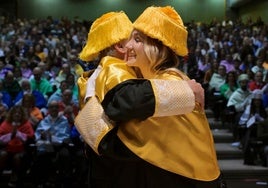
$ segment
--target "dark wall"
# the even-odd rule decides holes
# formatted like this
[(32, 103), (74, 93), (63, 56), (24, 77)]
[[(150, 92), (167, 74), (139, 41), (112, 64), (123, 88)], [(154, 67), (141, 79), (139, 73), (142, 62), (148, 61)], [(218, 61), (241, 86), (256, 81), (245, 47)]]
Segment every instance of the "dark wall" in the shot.
[(123, 10), (128, 14), (131, 20), (135, 20), (140, 13), (147, 7), (153, 5), (160, 6), (171, 5), (178, 11), (185, 22), (193, 20), (207, 22), (215, 18), (219, 20), (229, 19), (234, 19), (241, 17), (244, 19), (251, 17), (254, 19), (260, 16), (268, 24), (268, 0), (0, 0), (0, 15), (8, 16), (14, 18), (18, 17), (21, 18), (43, 18), (49, 16), (56, 18), (66, 17), (73, 19), (93, 20), (100, 16), (100, 15), (109, 11), (116, 11)]
[(227, 4), (228, 4), (227, 9), (227, 15), (229, 12), (230, 17), (235, 16), (237, 19), (238, 17), (240, 18), (244, 21), (248, 20), (248, 18), (251, 18), (253, 20), (255, 20), (259, 18), (257, 17), (261, 17), (264, 22), (268, 23), (268, 10), (267, 12), (268, 6), (268, 1), (266, 0), (226, 0)]
[(0, 0), (0, 15), (3, 16), (7, 17), (12, 19), (17, 17), (17, 0)]
[(260, 16), (264, 22), (268, 23), (268, 1), (266, 0), (255, 0), (253, 3), (253, 1), (248, 4), (247, 4), (239, 9), (239, 13), (241, 16), (243, 20), (245, 20), (249, 18), (253, 18), (251, 19), (255, 20)]
[(117, 11), (122, 10), (127, 13), (131, 20), (135, 20), (140, 13), (147, 7), (152, 5), (161, 6), (170, 5), (174, 7), (179, 13), (184, 21), (198, 20), (199, 21), (208, 21), (214, 18), (221, 20), (225, 19), (225, 0), (25, 0), (21, 1), (18, 1), (18, 16), (24, 18), (39, 18), (46, 17), (50, 15), (56, 18), (61, 18), (59, 17), (65, 16), (72, 19), (75, 18), (90, 20), (93, 20), (100, 16), (100, 15), (109, 11)]

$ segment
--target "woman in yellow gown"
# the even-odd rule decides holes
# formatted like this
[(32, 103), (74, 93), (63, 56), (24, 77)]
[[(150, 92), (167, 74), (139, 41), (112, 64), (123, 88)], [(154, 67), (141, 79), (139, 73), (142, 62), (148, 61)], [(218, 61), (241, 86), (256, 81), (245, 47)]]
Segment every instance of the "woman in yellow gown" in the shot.
[[(109, 156), (121, 162), (121, 172), (116, 176), (115, 187), (152, 188), (164, 187), (171, 188), (214, 188), (222, 186), (220, 179), (221, 175), (217, 160), (213, 139), (204, 108), (197, 102), (192, 112), (180, 115), (174, 115), (166, 116), (173, 110), (173, 105), (177, 105), (175, 101), (161, 108), (166, 109), (155, 109), (151, 108), (153, 112), (144, 114), (141, 110), (137, 110), (136, 101), (139, 105), (143, 103), (139, 100), (140, 86), (139, 91), (129, 87), (130, 85), (134, 86), (143, 81), (143, 79), (133, 79), (122, 82), (111, 89), (105, 96), (102, 105), (107, 116), (112, 120), (116, 122), (117, 127), (112, 131), (101, 141), (100, 150), (103, 155)], [(138, 18), (134, 23), (134, 29), (126, 46), (128, 50), (125, 58), (128, 66), (135, 67), (139, 69), (144, 79), (149, 79), (156, 94), (161, 92), (165, 85), (158, 80), (190, 80), (185, 74), (177, 69), (178, 65), (178, 56), (183, 56), (187, 55), (187, 31), (180, 16), (171, 6), (165, 7), (148, 7)], [(166, 100), (169, 95), (160, 95), (155, 97), (156, 104)], [(156, 117), (153, 115), (159, 111), (164, 115)], [(171, 88), (169, 93), (177, 92)], [(146, 90), (146, 86), (142, 89)]]

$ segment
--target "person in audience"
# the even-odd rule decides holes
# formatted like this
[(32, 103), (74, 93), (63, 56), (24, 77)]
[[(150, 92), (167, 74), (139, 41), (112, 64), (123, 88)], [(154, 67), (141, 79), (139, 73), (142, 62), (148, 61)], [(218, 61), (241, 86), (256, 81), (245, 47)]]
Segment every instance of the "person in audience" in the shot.
[(198, 69), (198, 63), (202, 57), (201, 51), (200, 48), (195, 47), (197, 48), (195, 48), (192, 44), (189, 48), (189, 51), (186, 66), (187, 64), (187, 74), (193, 79), (199, 80), (201, 76), (200, 74), (199, 76), (200, 71)]
[(53, 93), (53, 89), (51, 84), (50, 84), (48, 80), (42, 77), (42, 69), (41, 71), (40, 67), (35, 67), (33, 70), (34, 79), (31, 79), (30, 82), (32, 90), (36, 90), (40, 92), (44, 95), (45, 99), (48, 99), (51, 94)]
[(262, 90), (257, 89), (255, 90), (254, 90), (252, 94), (252, 98), (250, 104), (248, 104), (245, 110), (241, 116), (239, 122), (239, 126), (241, 126), (244, 130), (241, 134), (241, 146), (243, 150), (244, 156), (244, 164), (252, 165), (254, 164), (258, 154), (257, 152), (255, 153), (251, 151), (254, 151), (254, 145), (252, 145), (252, 140), (256, 140), (257, 136), (257, 127), (260, 122), (264, 121), (267, 117), (267, 113), (264, 108), (262, 100), (263, 98), (263, 94)]
[(236, 72), (232, 71), (231, 71), (227, 73), (226, 80), (224, 84), (220, 86), (220, 91), (221, 95), (225, 98), (225, 106), (227, 105), (227, 101), (228, 101), (230, 97), (237, 88), (239, 87), (237, 81), (237, 76)]
[(237, 82), (237, 75), (235, 71), (229, 71), (231, 72), (227, 73), (226, 80), (224, 84), (220, 87), (221, 101), (217, 103), (218, 107), (218, 109), (221, 119), (223, 125), (225, 125), (227, 122), (232, 123), (233, 123), (232, 121), (234, 113), (233, 112), (228, 110), (227, 105), (227, 103), (230, 97), (236, 89), (238, 89), (239, 86)]
[(209, 87), (209, 83), (213, 74), (218, 71), (219, 63), (216, 59), (213, 59), (212, 65), (211, 65), (210, 69), (209, 69), (205, 72), (202, 84), (203, 89), (204, 87), (205, 93), (205, 108), (208, 108), (209, 104), (209, 96), (210, 92)]
[(43, 119), (43, 114), (40, 109), (36, 106), (36, 102), (35, 101), (36, 99), (34, 95), (30, 93), (26, 93), (28, 94), (24, 94), (22, 100), (21, 104), (25, 109), (28, 115), (30, 123), (32, 124), (34, 130), (35, 130), (40, 121)]
[(1, 104), (5, 105), (7, 109), (11, 108), (14, 104), (10, 94), (6, 91), (3, 89), (3, 80), (0, 79), (0, 98)]
[(209, 82), (209, 90), (212, 92), (219, 92), (220, 90), (220, 86), (224, 84), (226, 80), (226, 67), (222, 65), (219, 65), (218, 70), (217, 68), (217, 72), (214, 72)]
[[(68, 82), (66, 80), (62, 80), (64, 81), (61, 81), (59, 88), (49, 97), (48, 102), (48, 103), (54, 100), (55, 101), (62, 101), (62, 94), (65, 89), (68, 89)], [(76, 104), (78, 105), (78, 100), (77, 96), (73, 95), (72, 97), (72, 101)]]
[[(211, 78), (209, 83), (208, 94), (209, 98), (207, 99), (209, 100), (208, 103), (209, 107), (213, 110), (214, 118), (217, 121), (219, 121), (224, 101), (224, 97), (221, 95), (220, 91), (220, 87), (225, 83), (226, 79), (226, 67), (223, 65), (219, 65), (218, 70), (217, 72), (214, 72)], [(221, 106), (220, 108), (218, 107)]]
[(26, 151), (27, 143), (34, 139), (34, 131), (31, 124), (28, 120), (28, 116), (26, 112), (22, 106), (15, 106), (10, 109), (7, 115), (5, 120), (1, 123), (0, 128), (0, 141), (1, 145), (0, 154), (0, 171), (2, 172), (6, 167), (10, 167), (12, 170), (12, 174), (9, 182), (9, 186), (14, 187), (23, 185), (23, 178), (26, 173), (27, 168), (29, 164), (28, 158), (28, 154)]
[[(51, 72), (48, 68), (48, 64), (44, 62), (40, 62), (37, 64), (37, 68), (38, 67), (41, 69), (42, 73), (42, 78), (44, 78), (50, 82), (52, 85), (54, 82), (54, 76), (52, 72), (51, 74)], [(32, 76), (30, 79), (31, 79), (34, 77)]]
[(37, 44), (34, 45), (34, 54), (36, 58), (39, 62), (45, 62), (47, 55), (44, 51), (44, 48), (40, 43), (41, 40), (39, 40)]
[(254, 64), (253, 62), (254, 60), (254, 51), (252, 43), (252, 41), (249, 36), (245, 36), (248, 34), (245, 34), (245, 35), (242, 40), (243, 40), (240, 52), (241, 61), (243, 62), (241, 67), (244, 72), (245, 70), (244, 74), (245, 73), (247, 69), (251, 69)]
[(8, 65), (5, 60), (1, 59), (0, 60), (0, 78), (1, 80), (5, 79), (5, 77), (7, 73), (8, 72), (13, 70), (13, 66)]
[(261, 89), (265, 86), (265, 82), (263, 80), (263, 72), (261, 71), (257, 71), (254, 75), (254, 80), (250, 81), (249, 83), (249, 87), (250, 91), (254, 91), (256, 89)]
[(29, 60), (25, 58), (21, 60), (20, 63), (20, 67), (22, 74), (22, 78), (29, 79), (30, 79), (30, 78), (32, 75), (32, 71), (30, 67), (28, 66), (28, 62)]
[(46, 62), (48, 66), (48, 70), (49, 69), (52, 76), (53, 80), (55, 79), (56, 75), (58, 75), (59, 71), (60, 71), (63, 60), (61, 56), (58, 53), (57, 47), (53, 48), (49, 48), (47, 60)]
[(263, 61), (261, 59), (257, 59), (256, 61), (256, 65), (254, 65), (251, 69), (251, 71), (255, 74), (259, 71), (261, 71), (263, 75), (263, 81), (267, 80), (266, 79), (267, 74), (267, 70), (264, 68), (262, 64), (263, 64)]
[(62, 80), (66, 80), (66, 76), (73, 73), (72, 72), (70, 65), (68, 64), (70, 63), (63, 63), (63, 64), (60, 71), (56, 77), (55, 78), (54, 83), (57, 87), (58, 88), (60, 84), (60, 83)]
[(236, 72), (237, 76), (238, 76), (244, 72), (239, 68), (241, 64), (241, 61), (237, 58), (234, 59), (234, 64), (235, 70), (234, 71)]
[(197, 62), (198, 66), (198, 69), (195, 75), (194, 79), (201, 83), (202, 81), (203, 83), (203, 79), (206, 71), (208, 71), (211, 67), (212, 61), (213, 61), (212, 57), (208, 54), (204, 54), (206, 55), (203, 55), (201, 59)]
[(83, 67), (78, 63), (79, 59), (78, 61), (78, 54), (76, 49), (72, 49), (69, 54), (68, 57), (68, 61), (70, 65), (71, 71), (73, 73), (75, 73), (75, 78), (77, 78), (81, 76), (81, 75), (84, 71)]
[(77, 81), (74, 74), (71, 73), (66, 75), (66, 79), (68, 86), (68, 88), (72, 90), (73, 94), (73, 97), (76, 97), (78, 101), (78, 94), (79, 96), (78, 89)]
[(265, 62), (267, 59), (267, 55), (266, 51), (268, 50), (268, 40), (267, 36), (260, 35), (262, 36), (260, 36), (262, 39), (262, 44), (256, 51), (255, 56), (263, 62)]
[(14, 76), (14, 78), (20, 85), (22, 78), (22, 74), (21, 70), (19, 66), (14, 66), (13, 72)]
[(9, 71), (7, 72), (2, 84), (3, 84), (3, 90), (7, 92), (8, 92), (11, 97), (12, 102), (13, 101), (17, 95), (21, 90), (21, 88), (18, 81), (16, 80), (15, 80), (13, 72)]
[(238, 78), (238, 80), (239, 88), (235, 90), (228, 100), (227, 105), (228, 110), (232, 111), (235, 113), (234, 120), (234, 124), (232, 128), (234, 139), (236, 142), (233, 143), (234, 146), (239, 146), (240, 144), (240, 138), (238, 133), (239, 131), (238, 127), (238, 123), (242, 114), (246, 108), (247, 105), (250, 104), (251, 98), (251, 92), (248, 87), (249, 77), (247, 74), (241, 74)]
[[(78, 104), (74, 102), (72, 98), (73, 94), (72, 90), (67, 88), (63, 91), (62, 96), (62, 100), (59, 101), (59, 113), (64, 115), (67, 119), (69, 123), (70, 129), (71, 131), (70, 136), (73, 146), (71, 147), (71, 151), (73, 166), (72, 164), (73, 169), (75, 169), (77, 174), (75, 174), (75, 177), (79, 180), (74, 180), (74, 184), (75, 183), (79, 185), (83, 185), (85, 182), (85, 173), (86, 173), (88, 169), (86, 161), (83, 155), (84, 145), (83, 139), (82, 139), (80, 134), (76, 128), (74, 124), (75, 118), (78, 114), (79, 110)], [(81, 182), (77, 181), (80, 180)]]
[(62, 94), (62, 99), (63, 100), (59, 101), (59, 109), (60, 113), (61, 113), (68, 119), (71, 129), (74, 125), (74, 120), (77, 115), (79, 111), (79, 109), (78, 104), (74, 103), (74, 101), (72, 99), (73, 93), (71, 89), (65, 89)]
[(226, 58), (220, 61), (220, 65), (224, 65), (226, 68), (226, 73), (230, 73), (228, 72), (236, 70), (235, 69), (234, 62), (232, 58), (232, 55), (230, 54), (226, 54), (225, 57)]
[[(45, 185), (49, 183), (60, 183), (68, 185), (70, 172), (70, 164), (71, 166), (70, 158), (70, 154), (68, 146), (70, 139), (70, 127), (67, 119), (64, 115), (59, 112), (59, 103), (56, 101), (51, 101), (48, 105), (48, 115), (44, 119), (40, 121), (35, 131), (36, 144), (37, 150), (36, 157), (36, 161), (34, 162), (33, 173), (35, 177), (37, 185)], [(57, 175), (57, 169), (60, 172)], [(55, 177), (59, 179), (55, 180)]]
[(21, 104), (23, 96), (26, 94), (32, 94), (34, 96), (35, 100), (35, 106), (41, 110), (45, 114), (47, 107), (47, 101), (45, 97), (40, 91), (36, 90), (32, 90), (30, 81), (28, 80), (30, 79), (23, 79), (20, 84), (22, 91), (19, 92), (16, 97), (14, 101), (14, 104), (18, 105)]
[(248, 74), (249, 72), (255, 64), (255, 59), (253, 55), (249, 53), (250, 54), (245, 54), (247, 55), (243, 58), (245, 59), (241, 61), (243, 62), (241, 63), (239, 69), (240, 67), (240, 69), (243, 73), (247, 73)]

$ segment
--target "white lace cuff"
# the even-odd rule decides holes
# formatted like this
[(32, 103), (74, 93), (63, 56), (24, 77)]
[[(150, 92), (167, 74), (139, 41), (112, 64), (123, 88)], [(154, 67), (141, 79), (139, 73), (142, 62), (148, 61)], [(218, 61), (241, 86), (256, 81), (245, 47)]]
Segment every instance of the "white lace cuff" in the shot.
[(187, 81), (172, 80), (168, 80), (152, 79), (151, 82), (156, 100), (155, 112), (153, 116), (156, 117), (165, 116), (176, 115), (185, 114), (190, 112), (194, 109), (195, 105), (195, 96), (192, 90), (189, 86), (187, 82)]

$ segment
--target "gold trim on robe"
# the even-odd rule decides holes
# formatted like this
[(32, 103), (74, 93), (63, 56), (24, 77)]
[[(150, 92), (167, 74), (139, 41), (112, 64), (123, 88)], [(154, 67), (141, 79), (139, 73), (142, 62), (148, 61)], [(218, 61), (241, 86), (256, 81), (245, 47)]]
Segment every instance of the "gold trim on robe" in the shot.
[(151, 79), (150, 82), (151, 82), (154, 93), (156, 100), (155, 111), (153, 117), (159, 117), (166, 116), (183, 114), (187, 113), (192, 112), (195, 106), (195, 96), (193, 92), (186, 81), (170, 80), (169, 81), (161, 79)]
[[(214, 143), (209, 124), (204, 111), (197, 102), (193, 112), (182, 115), (176, 115), (165, 117), (151, 117), (143, 121), (137, 120), (133, 120), (120, 125), (118, 131), (118, 135), (122, 142), (133, 152), (139, 157), (152, 164), (163, 169), (186, 177), (198, 180), (207, 181), (214, 180), (220, 176), (220, 171), (217, 160), (216, 152), (214, 147)], [(174, 80), (175, 77), (178, 80), (182, 80), (185, 76), (182, 72), (179, 76), (165, 74), (156, 78), (159, 79)]]
[[(94, 96), (92, 96), (85, 105), (81, 102), (81, 110), (75, 119), (75, 125), (86, 143), (99, 155), (98, 148), (100, 142), (105, 135), (115, 127), (113, 125), (106, 116), (100, 103), (97, 98)], [(135, 72), (123, 61), (119, 59), (109, 56), (107, 56), (101, 59), (100, 65), (102, 66), (102, 70), (96, 80), (96, 93), (98, 97), (102, 102), (106, 93), (115, 86), (120, 83), (126, 80), (136, 78)], [(83, 75), (84, 77), (81, 76), (79, 82), (81, 91), (80, 96), (81, 101), (84, 99), (86, 88), (86, 82), (89, 75)]]
[(88, 101), (83, 108), (76, 117), (75, 120), (75, 125), (86, 143), (98, 154), (99, 154), (98, 149), (99, 144), (104, 136), (111, 130), (114, 128), (113, 123), (109, 121), (109, 120), (106, 116), (101, 105), (98, 100), (95, 96), (92, 96)]

